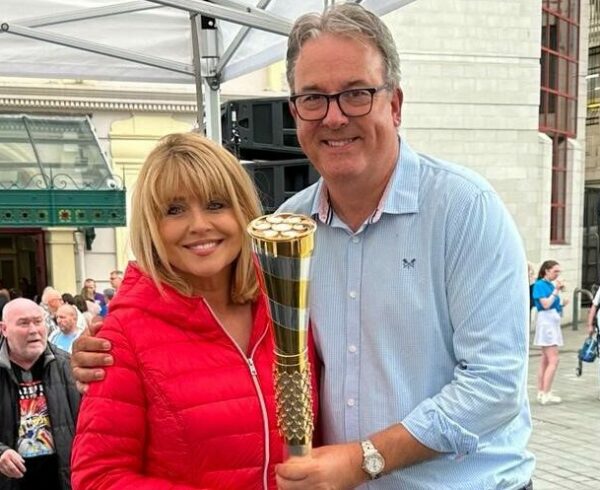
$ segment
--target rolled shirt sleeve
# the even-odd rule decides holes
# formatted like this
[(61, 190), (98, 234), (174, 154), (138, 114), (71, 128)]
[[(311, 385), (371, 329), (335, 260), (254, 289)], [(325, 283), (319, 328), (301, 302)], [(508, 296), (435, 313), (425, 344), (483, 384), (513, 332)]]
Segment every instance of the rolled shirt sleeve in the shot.
[(481, 436), (509, 422), (518, 415), (523, 406), (525, 394), (528, 351), (527, 331), (528, 319), (528, 299), (526, 263), (520, 238), (511, 218), (495, 193), (491, 191), (483, 191), (470, 198), (454, 204), (452, 211), (452, 223), (447, 227), (445, 255), (446, 298), (452, 330), (452, 346), (457, 363), (451, 382), (444, 386), (439, 393), (422, 401), (401, 422), (411, 434), (423, 444), (441, 453), (453, 453), (458, 456), (470, 454), (477, 450)]

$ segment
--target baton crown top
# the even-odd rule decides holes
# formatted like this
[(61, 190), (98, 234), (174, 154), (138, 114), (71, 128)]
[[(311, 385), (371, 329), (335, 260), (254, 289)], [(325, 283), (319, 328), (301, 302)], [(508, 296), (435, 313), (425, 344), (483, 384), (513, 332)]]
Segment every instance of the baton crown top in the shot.
[(247, 229), (250, 235), (254, 237), (275, 241), (287, 241), (304, 237), (313, 234), (317, 227), (315, 221), (304, 215), (289, 213), (281, 213), (262, 216), (255, 219), (248, 225)]

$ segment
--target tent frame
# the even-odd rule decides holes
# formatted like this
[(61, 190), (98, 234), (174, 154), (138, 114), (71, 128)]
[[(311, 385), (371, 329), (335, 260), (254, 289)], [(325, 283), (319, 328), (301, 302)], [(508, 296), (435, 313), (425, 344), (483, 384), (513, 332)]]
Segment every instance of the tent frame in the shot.
[[(4, 22), (0, 24), (0, 34), (11, 34), (108, 56), (188, 75), (195, 80), (198, 111), (197, 116), (198, 129), (214, 140), (220, 143), (221, 139), (219, 91), (223, 69), (242, 43), (251, 27), (284, 36), (289, 35), (292, 25), (288, 20), (264, 11), (272, 0), (260, 0), (255, 9), (234, 0), (138, 0), (95, 8), (81, 9), (65, 13), (25, 19), (12, 23)], [(193, 64), (186, 64), (68, 36), (46, 31), (43, 27), (71, 22), (160, 8), (165, 6), (187, 11), (190, 17), (192, 41)], [(238, 33), (231, 44), (222, 56), (219, 49), (218, 38), (218, 26), (215, 19), (221, 19), (244, 26)]]

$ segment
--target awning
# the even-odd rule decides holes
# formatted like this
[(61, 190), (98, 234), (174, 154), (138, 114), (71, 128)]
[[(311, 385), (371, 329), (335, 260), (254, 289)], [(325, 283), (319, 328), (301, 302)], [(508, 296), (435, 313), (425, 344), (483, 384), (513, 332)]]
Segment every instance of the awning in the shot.
[[(198, 124), (214, 141), (221, 141), (219, 87), (221, 82), (252, 72), (284, 58), (287, 37), (295, 19), (303, 13), (320, 10), (335, 0), (168, 0), (0, 0), (0, 76), (121, 80), (130, 81), (196, 83), (198, 110)], [(383, 15), (411, 3), (416, 0), (351, 0), (365, 6), (378, 15)]]
[(109, 227), (126, 225), (126, 193), (119, 178), (112, 174), (105, 155), (98, 143), (89, 119), (85, 117), (42, 117), (23, 115), (0, 115), (0, 227), (41, 226)]

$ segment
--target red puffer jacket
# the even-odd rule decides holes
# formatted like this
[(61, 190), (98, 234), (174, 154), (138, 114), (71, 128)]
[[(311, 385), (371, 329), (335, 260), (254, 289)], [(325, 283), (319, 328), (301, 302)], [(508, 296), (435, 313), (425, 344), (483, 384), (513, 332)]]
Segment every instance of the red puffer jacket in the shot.
[(275, 488), (274, 465), (282, 461), (282, 443), (276, 425), (272, 371), (273, 349), (264, 297), (260, 297), (253, 307), (254, 322), (247, 354), (243, 353), (221, 326), (203, 299), (185, 297), (165, 286), (166, 296), (161, 296), (153, 282), (131, 263), (118, 293), (110, 304), (110, 313), (101, 329), (101, 336), (111, 341), (115, 364), (107, 369), (105, 381), (91, 385), (82, 402), (73, 449), (72, 480), (74, 490), (114, 490), (255, 489)]

